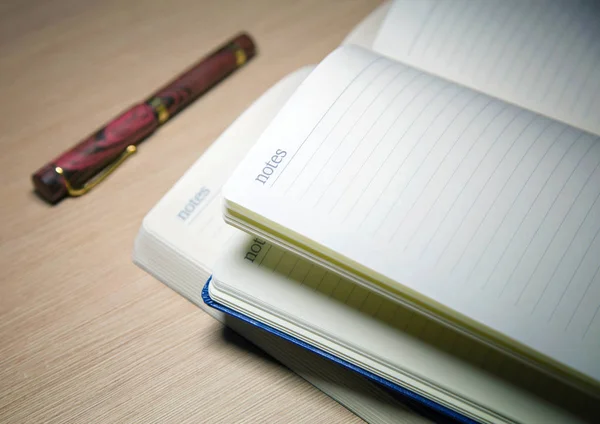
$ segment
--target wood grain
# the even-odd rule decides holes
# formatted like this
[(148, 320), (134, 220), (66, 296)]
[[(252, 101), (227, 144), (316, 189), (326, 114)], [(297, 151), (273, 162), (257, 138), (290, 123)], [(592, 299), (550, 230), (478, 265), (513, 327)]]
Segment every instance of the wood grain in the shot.
[[(284, 422), (337, 423), (360, 422), (355, 416), (285, 368), (226, 336), (223, 327), (203, 312), (134, 266), (131, 261), (132, 243), (144, 215), (219, 134), (262, 92), (284, 75), (305, 64), (318, 62), (343, 39), (347, 32), (381, 2), (374, 0), (323, 1), (319, 0), (211, 0), (107, 0), (13, 0), (0, 3), (0, 91), (4, 97), (0, 117), (0, 200), (0, 422)], [(93, 192), (78, 199), (68, 199), (55, 207), (48, 206), (33, 194), (29, 176), (35, 169), (134, 103), (143, 98), (239, 30), (247, 30), (257, 41), (259, 54), (253, 62), (184, 111), (140, 146), (139, 152)]]

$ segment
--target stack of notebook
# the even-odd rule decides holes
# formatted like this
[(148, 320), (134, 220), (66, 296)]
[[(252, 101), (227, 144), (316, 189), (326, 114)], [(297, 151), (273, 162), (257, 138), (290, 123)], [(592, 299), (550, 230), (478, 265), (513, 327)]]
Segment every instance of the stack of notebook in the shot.
[(421, 405), (449, 419), (467, 422), (598, 422), (600, 389), (600, 65), (600, 8), (593, 1), (493, 2), (426, 0), (418, 2), (399, 0), (383, 6), (316, 67), (296, 71), (267, 92), (229, 128), (147, 216), (135, 244), (134, 261), (185, 296), (236, 318), (231, 324), (284, 362), (298, 358), (284, 339), (314, 354), (289, 365), (305, 375), (324, 377), (313, 382), (372, 423), (416, 418), (395, 399)]

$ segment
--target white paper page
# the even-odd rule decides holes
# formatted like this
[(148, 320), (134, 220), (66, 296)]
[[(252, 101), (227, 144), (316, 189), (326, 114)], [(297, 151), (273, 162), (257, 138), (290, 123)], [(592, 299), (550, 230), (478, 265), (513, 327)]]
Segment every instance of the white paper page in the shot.
[(371, 49), (382, 25), (388, 13), (392, 3), (388, 1), (381, 4), (356, 26), (352, 30), (344, 39), (341, 44), (353, 44), (367, 49)]
[(277, 224), (307, 238), (320, 253), (337, 252), (346, 266), (361, 265), (361, 271), (401, 292), (412, 291), (482, 325), (600, 382), (600, 202), (600, 143), (597, 137), (405, 66), (354, 46), (337, 49), (318, 67), (272, 123), (226, 185), (225, 200), (253, 212), (270, 225)]
[[(256, 140), (262, 131), (313, 68), (307, 65), (285, 77), (267, 91), (248, 108), (211, 146), (192, 166), (148, 214), (136, 240), (133, 257), (135, 262), (164, 283), (280, 361), (299, 375), (368, 422), (375, 423), (424, 423), (430, 421), (410, 409), (399, 398), (395, 398), (373, 383), (324, 359), (319, 360), (315, 355), (286, 341), (239, 320), (230, 320), (222, 313), (206, 305), (201, 296), (202, 288), (211, 273), (217, 259), (224, 249), (231, 235), (238, 231), (224, 223), (222, 218), (220, 189), (226, 178)], [(193, 261), (197, 267), (190, 266), (189, 261)]]
[[(231, 236), (236, 230), (225, 224), (222, 217), (222, 202), (221, 189), (229, 176), (287, 100), (314, 68), (313, 66), (306, 66), (283, 78), (241, 115), (177, 182), (164, 197), (145, 217), (143, 225), (145, 229), (164, 242), (168, 242), (184, 256), (191, 258), (210, 273), (214, 264)], [(197, 281), (194, 281), (194, 291), (200, 296), (196, 289)]]
[(552, 0), (548, 1), (518, 0), (487, 1), (469, 0), (445, 1), (441, 0), (395, 0), (373, 45), (374, 50), (435, 74), (600, 135), (600, 42), (600, 4), (592, 0)]
[(215, 267), (212, 283), (218, 301), (220, 292), (229, 293), (242, 302), (233, 300), (235, 310), (249, 311), (243, 304), (247, 302), (271, 317), (271, 323), (292, 321), (296, 332), (305, 340), (320, 340), (325, 349), (379, 375), (408, 387), (446, 405), (450, 404), (464, 413), (472, 413), (472, 403), (486, 412), (480, 412), (483, 421), (510, 420), (521, 422), (570, 422), (574, 417), (568, 415), (569, 410), (584, 414), (592, 412), (595, 401), (578, 392), (491, 349), (393, 302), (259, 239), (240, 233), (235, 235)]

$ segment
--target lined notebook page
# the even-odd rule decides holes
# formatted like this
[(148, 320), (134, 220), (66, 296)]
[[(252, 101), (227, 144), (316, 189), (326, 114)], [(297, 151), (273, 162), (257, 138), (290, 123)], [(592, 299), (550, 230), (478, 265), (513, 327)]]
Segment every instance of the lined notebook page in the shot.
[(333, 250), (347, 266), (361, 265), (361, 271), (402, 291), (408, 288), (460, 314), (511, 338), (600, 382), (600, 211), (600, 143), (597, 137), (355, 47), (342, 47), (328, 57), (301, 86), (227, 184), (225, 201), (239, 206), (270, 225), (276, 224), (306, 238), (324, 255)]
[(491, 1), (465, 0), (450, 1), (438, 0), (395, 0), (372, 47), (377, 51), (419, 68), (589, 131), (600, 134), (600, 45), (600, 4), (593, 0), (553, 0), (549, 1), (515, 0)]
[[(221, 190), (227, 179), (280, 109), (315, 66), (305, 66), (286, 76), (270, 88), (241, 114), (186, 172), (144, 219), (143, 228), (165, 243), (169, 242), (182, 255), (190, 258), (210, 272), (221, 252), (235, 230), (224, 223), (222, 216), (222, 201)], [(186, 295), (192, 293), (202, 302), (197, 287), (198, 283), (195, 279)]]
[[(241, 233), (236, 235), (215, 267), (212, 284), (276, 316), (284, 317), (312, 333), (322, 336), (326, 349), (339, 355), (348, 352), (352, 362), (362, 365), (375, 364), (377, 374), (404, 384), (412, 384), (408, 374), (416, 381), (426, 382), (424, 390), (438, 401), (448, 404), (447, 393), (454, 393), (460, 400), (457, 405), (476, 403), (479, 408), (506, 412), (508, 418), (521, 422), (564, 422), (572, 422), (563, 414), (570, 410), (582, 414), (591, 413), (594, 402), (584, 395), (520, 363), (414, 312), (277, 247)], [(413, 389), (422, 388), (417, 382)], [(554, 406), (543, 405), (548, 402)]]

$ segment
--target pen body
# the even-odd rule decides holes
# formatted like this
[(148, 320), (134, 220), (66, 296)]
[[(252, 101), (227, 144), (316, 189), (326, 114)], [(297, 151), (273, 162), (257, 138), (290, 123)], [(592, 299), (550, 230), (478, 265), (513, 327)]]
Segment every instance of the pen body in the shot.
[[(85, 139), (78, 143), (75, 147), (59, 156), (36, 172), (33, 176), (34, 185), (40, 195), (49, 202), (54, 203), (62, 199), (68, 194), (64, 178), (67, 178), (72, 186), (77, 187), (81, 186), (100, 171), (108, 164), (120, 156), (128, 145), (136, 144), (155, 130), (158, 126), (158, 122), (151, 107), (146, 104), (140, 104), (133, 107)], [(59, 175), (56, 171), (56, 167), (62, 168), (64, 176)]]
[[(144, 102), (134, 106), (82, 141), (68, 151), (59, 156), (32, 175), (33, 184), (38, 193), (48, 202), (56, 203), (68, 195), (67, 180), (73, 188), (80, 188), (120, 156), (129, 145), (136, 145), (157, 129), (161, 125), (238, 68), (255, 55), (255, 44), (247, 34), (241, 34), (229, 41), (152, 95)], [(62, 174), (57, 173), (56, 167), (62, 168)]]

